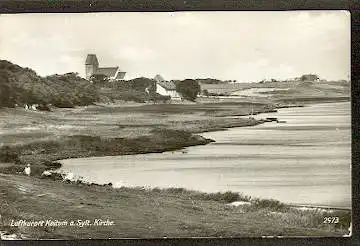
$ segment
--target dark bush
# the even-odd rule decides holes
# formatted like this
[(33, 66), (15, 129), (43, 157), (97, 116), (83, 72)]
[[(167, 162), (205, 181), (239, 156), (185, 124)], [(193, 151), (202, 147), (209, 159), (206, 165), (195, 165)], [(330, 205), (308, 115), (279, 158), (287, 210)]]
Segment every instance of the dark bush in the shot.
[(44, 160), (42, 164), (48, 167), (52, 168), (56, 168), (56, 169), (61, 167), (63, 165), (59, 162), (54, 161), (50, 161), (46, 160), (45, 162)]
[(48, 105), (44, 104), (40, 104), (37, 108), (38, 110), (43, 111), (51, 111)]
[(285, 204), (280, 202), (280, 201), (272, 199), (255, 199), (254, 198), (253, 203), (254, 208), (267, 208), (275, 210), (283, 210), (288, 208), (289, 207)]
[(239, 201), (241, 198), (239, 193), (237, 193), (228, 191), (224, 193), (216, 192), (218, 193), (206, 193), (202, 195), (203, 199), (207, 200), (211, 200), (224, 202), (229, 203), (236, 201)]
[(51, 103), (56, 107), (61, 108), (73, 108), (74, 106), (74, 104), (72, 102), (63, 100), (59, 99), (61, 100), (55, 100)]
[(171, 98), (172, 97), (168, 96), (161, 95), (157, 93), (154, 94), (150, 96), (150, 101), (157, 102), (166, 102), (170, 100)]
[(108, 77), (106, 75), (102, 74), (95, 74), (90, 77), (90, 81), (94, 83), (95, 84), (99, 84), (101, 85), (108, 81)]
[(126, 101), (132, 101), (142, 103), (146, 102), (145, 101), (146, 96), (145, 93), (141, 93), (134, 91), (125, 91), (127, 92), (123, 92), (119, 93), (119, 97), (117, 99), (123, 100)]
[(200, 92), (201, 90), (201, 88), (198, 82), (194, 80), (190, 79), (185, 79), (187, 80), (180, 81), (176, 83), (176, 91), (184, 98), (191, 101), (195, 101), (195, 100)]
[(136, 78), (132, 80), (127, 81), (127, 83), (129, 83), (131, 89), (138, 91), (144, 92), (146, 88), (152, 86), (152, 88), (157, 88), (153, 85), (155, 85), (155, 81), (151, 79), (143, 77), (139, 77), (141, 78)]
[(228, 83), (228, 81), (222, 81), (217, 79), (207, 78), (205, 79), (197, 79), (195, 80), (199, 83), (206, 84), (221, 84)]
[(5, 162), (9, 162), (18, 163), (19, 161), (19, 156), (17, 151), (8, 146), (3, 146), (5, 147), (0, 148), (0, 161)]
[(202, 90), (202, 93), (201, 94), (205, 96), (209, 96), (210, 95), (207, 89)]

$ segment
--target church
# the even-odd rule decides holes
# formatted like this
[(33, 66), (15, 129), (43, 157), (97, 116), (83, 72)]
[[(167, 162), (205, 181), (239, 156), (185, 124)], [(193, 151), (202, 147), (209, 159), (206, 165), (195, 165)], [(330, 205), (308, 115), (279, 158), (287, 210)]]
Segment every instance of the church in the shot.
[(126, 72), (121, 71), (119, 67), (120, 66), (112, 67), (99, 67), (99, 63), (97, 58), (95, 54), (88, 54), (85, 63), (85, 70), (86, 80), (90, 80), (91, 76), (94, 75), (102, 75), (106, 76), (109, 81), (115, 81), (124, 79)]

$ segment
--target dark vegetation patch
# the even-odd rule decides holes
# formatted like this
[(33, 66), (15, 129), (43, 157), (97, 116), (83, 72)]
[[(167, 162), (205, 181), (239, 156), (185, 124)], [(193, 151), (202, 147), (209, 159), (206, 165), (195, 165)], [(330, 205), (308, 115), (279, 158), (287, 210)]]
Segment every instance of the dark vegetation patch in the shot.
[(141, 78), (136, 78), (128, 81), (110, 82), (103, 83), (98, 85), (99, 91), (102, 97), (108, 98), (109, 101), (119, 100), (128, 101), (132, 101), (142, 103), (149, 101), (153, 101), (154, 103), (159, 102), (166, 102), (170, 100), (170, 96), (164, 96), (156, 93), (156, 85), (154, 80), (143, 77), (139, 77)]
[[(160, 193), (161, 192), (169, 194), (178, 195), (191, 198), (195, 200), (214, 201), (222, 202), (223, 203), (231, 203), (237, 201), (245, 201), (249, 202), (252, 198), (250, 196), (244, 195), (241, 193), (228, 191), (224, 192), (209, 193), (191, 190), (183, 188), (174, 187), (166, 188), (161, 189), (161, 188), (156, 187), (152, 189), (151, 188), (150, 192)], [(138, 188), (141, 189), (141, 187)]]
[(253, 206), (256, 209), (262, 209), (266, 208), (277, 211), (284, 211), (288, 210), (289, 207), (285, 204), (277, 200), (271, 199), (260, 199), (256, 198), (252, 200)]
[(0, 170), (7, 173), (15, 173), (22, 170), (26, 164), (32, 164), (32, 173), (39, 176), (44, 170), (60, 168), (61, 164), (53, 161), (62, 159), (88, 157), (95, 156), (122, 155), (128, 155), (161, 152), (180, 149), (184, 147), (205, 144), (214, 141), (185, 131), (158, 128), (151, 131), (152, 135), (148, 136), (143, 136), (136, 138), (114, 138), (95, 136), (80, 135), (68, 136), (64, 136), (56, 140), (39, 141), (21, 145), (11, 146), (4, 146), (0, 148), (0, 161), (14, 163), (14, 166), (9, 166)]
[(320, 96), (316, 97), (315, 96), (313, 97), (302, 97), (286, 98), (278, 99), (277, 101), (281, 103), (288, 104), (304, 104), (308, 103), (325, 102), (333, 102), (348, 101), (350, 100), (350, 96), (334, 97), (324, 97)]
[(99, 99), (99, 96), (95, 86), (88, 81), (80, 77), (75, 73), (69, 73), (61, 75), (54, 75), (43, 77), (38, 76), (34, 71), (28, 68), (23, 68), (10, 62), (4, 60), (0, 60), (0, 107), (14, 107), (16, 104), (22, 106), (25, 104), (39, 104), (38, 110), (49, 110), (47, 105), (51, 104), (56, 107), (70, 107), (87, 105), (91, 104)]
[(196, 198), (204, 200), (210, 200), (222, 202), (227, 203), (231, 203), (237, 201), (250, 201), (251, 196), (244, 195), (240, 193), (236, 192), (226, 191), (228, 192), (206, 193), (202, 193), (198, 195), (195, 196)]
[(206, 84), (226, 84), (230, 82), (235, 82), (235, 80), (230, 80), (224, 81), (216, 79), (208, 78), (204, 78), (206, 79), (195, 79), (195, 81), (199, 82), (197, 83)]
[(198, 95), (199, 93), (200, 95), (201, 89), (200, 85), (197, 81), (190, 79), (184, 79), (186, 80), (176, 82), (175, 84), (176, 86), (176, 90), (184, 99), (192, 101), (195, 101)]
[[(42, 77), (38, 75), (31, 69), (21, 67), (5, 60), (0, 60), (0, 107), (10, 107), (38, 104), (37, 110), (50, 111), (49, 105), (61, 108), (71, 108), (77, 106), (91, 105), (95, 102), (110, 102), (117, 100), (132, 101), (142, 103), (147, 101), (160, 102), (166, 102), (170, 100), (170, 96), (163, 96), (156, 93), (156, 88), (154, 80), (142, 77), (127, 81), (115, 82), (93, 83), (80, 77), (77, 73), (68, 73), (60, 75), (56, 74), (50, 76)], [(144, 90), (149, 88), (149, 94)]]

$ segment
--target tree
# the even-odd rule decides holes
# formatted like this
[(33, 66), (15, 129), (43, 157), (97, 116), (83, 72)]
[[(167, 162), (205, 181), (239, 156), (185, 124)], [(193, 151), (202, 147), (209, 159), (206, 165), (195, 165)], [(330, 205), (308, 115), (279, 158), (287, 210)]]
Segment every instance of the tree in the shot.
[(150, 91), (151, 92), (156, 91), (156, 85), (154, 80), (144, 77), (140, 77), (128, 81), (130, 89), (138, 91), (144, 92), (147, 87)]
[(199, 93), (200, 93), (201, 89), (201, 88), (198, 82), (194, 80), (190, 79), (185, 79), (187, 80), (180, 81), (177, 83), (176, 84), (176, 91), (185, 99), (187, 99), (191, 101), (195, 101), (196, 98)]
[(202, 95), (206, 96), (207, 98), (209, 95), (209, 93), (207, 89), (203, 89), (205, 90), (202, 90)]
[(314, 81), (319, 80), (319, 76), (315, 74), (309, 74), (305, 75), (302, 75), (300, 78), (301, 81)]

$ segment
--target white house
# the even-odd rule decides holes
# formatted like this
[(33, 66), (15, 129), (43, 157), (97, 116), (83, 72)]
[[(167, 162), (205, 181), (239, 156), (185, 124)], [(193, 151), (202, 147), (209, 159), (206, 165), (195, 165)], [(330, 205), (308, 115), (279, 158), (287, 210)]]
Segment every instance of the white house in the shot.
[(156, 75), (154, 79), (155, 79), (156, 83), (156, 92), (161, 95), (166, 96), (170, 96), (172, 100), (173, 99), (176, 100), (181, 100), (181, 96), (180, 95), (176, 90), (176, 86), (174, 82), (170, 81), (165, 81), (160, 75)]

